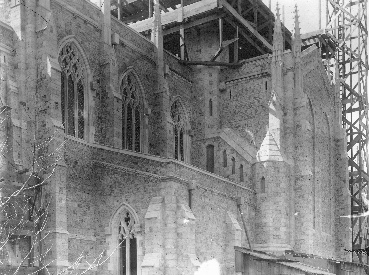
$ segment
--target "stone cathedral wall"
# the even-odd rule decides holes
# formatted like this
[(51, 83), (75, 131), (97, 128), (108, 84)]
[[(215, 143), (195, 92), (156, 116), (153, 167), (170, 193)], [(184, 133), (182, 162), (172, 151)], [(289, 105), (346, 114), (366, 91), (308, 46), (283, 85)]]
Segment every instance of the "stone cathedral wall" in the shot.
[[(237, 208), (236, 198), (242, 196), (245, 200), (242, 208), (248, 228), (249, 235), (252, 243), (254, 230), (253, 222), (255, 207), (253, 190), (237, 184), (194, 167), (175, 161), (113, 149), (97, 145), (90, 145), (68, 138), (66, 154), (66, 163), (68, 167), (67, 184), (67, 206), (69, 241), (69, 263), (74, 262), (83, 251), (90, 251), (86, 259), (92, 259), (109, 247), (106, 237), (106, 233), (111, 217), (123, 202), (129, 205), (136, 211), (138, 216), (142, 235), (142, 239), (138, 245), (142, 252), (138, 257), (139, 261), (143, 259), (147, 243), (153, 240), (145, 238), (145, 216), (152, 198), (160, 195), (160, 184), (163, 177), (172, 176), (180, 183), (180, 188), (174, 193), (179, 201), (188, 203), (188, 183), (193, 182), (197, 185), (192, 194), (192, 211), (195, 217), (195, 247), (196, 255), (201, 264), (214, 258), (222, 267), (222, 272), (234, 270), (234, 254), (233, 245), (248, 246), (240, 217)], [(108, 263), (99, 268), (99, 272), (105, 272), (108, 268)], [(236, 238), (234, 232), (238, 232), (240, 238)], [(79, 268), (83, 269), (86, 265), (82, 264)]]

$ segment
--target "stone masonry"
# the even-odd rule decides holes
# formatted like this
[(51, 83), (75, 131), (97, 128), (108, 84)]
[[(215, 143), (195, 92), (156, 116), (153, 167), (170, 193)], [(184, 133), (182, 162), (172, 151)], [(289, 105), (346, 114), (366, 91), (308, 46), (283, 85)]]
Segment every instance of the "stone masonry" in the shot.
[[(242, 274), (236, 268), (235, 247), (249, 247), (237, 202), (242, 197), (241, 209), (253, 249), (279, 255), (289, 250), (349, 261), (351, 255), (342, 251), (351, 247), (350, 223), (338, 217), (350, 212), (346, 166), (345, 133), (340, 124), (339, 86), (329, 80), (321, 61), (319, 49), (313, 46), (301, 52), (300, 27), (296, 18), (292, 50), (284, 50), (279, 14), (274, 29), (273, 53), (242, 61), (240, 68), (233, 68), (181, 65), (176, 57), (164, 50), (159, 9), (157, 4), (151, 41), (110, 15), (110, 1), (64, 0), (0, 0), (0, 108), (3, 119), (0, 137), (6, 149), (0, 158), (1, 196), (5, 197), (21, 186), (26, 176), (32, 175), (36, 155), (38, 174), (44, 180), (42, 199), (49, 202), (45, 238), (32, 248), (21, 243), (22, 250), (32, 249), (33, 260), (24, 269), (46, 266), (52, 275), (72, 269), (89, 274), (121, 274), (122, 254), (119, 244), (122, 221), (130, 214), (131, 257), (137, 257), (137, 274), (148, 275), (209, 274), (199, 272), (215, 261), (220, 275)], [(69, 47), (75, 51), (74, 57), (81, 69), (83, 90), (83, 125), (76, 122), (83, 132), (83, 138), (67, 133), (73, 122), (65, 120), (62, 76), (67, 65), (62, 62), (61, 53)], [(217, 47), (219, 33), (206, 23), (199, 32), (189, 32), (187, 44), (188, 54), (197, 60), (208, 60)], [(17, 245), (8, 247), (1, 257), (4, 268), (15, 266), (21, 262), (22, 255), (14, 250)], [(134, 124), (127, 124), (127, 100), (139, 102)], [(140, 150), (128, 148), (129, 138), (122, 142), (131, 125), (140, 125), (133, 138)], [(136, 85), (129, 100), (122, 83), (129, 78)], [(13, 231), (14, 236), (27, 236), (35, 240), (31, 229)], [(218, 58), (226, 63), (229, 54), (226, 50)], [(45, 260), (39, 260), (36, 256), (46, 251)], [(206, 171), (210, 161), (213, 162), (214, 171)], [(114, 36), (119, 37), (119, 44), (111, 44)], [(213, 148), (211, 159), (208, 148)]]

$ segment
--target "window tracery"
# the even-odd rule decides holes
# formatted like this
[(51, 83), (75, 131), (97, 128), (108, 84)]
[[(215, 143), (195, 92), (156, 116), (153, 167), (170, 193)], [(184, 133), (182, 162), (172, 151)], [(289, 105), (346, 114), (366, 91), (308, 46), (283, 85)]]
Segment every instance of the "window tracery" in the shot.
[(84, 66), (79, 55), (79, 51), (74, 44), (71, 42), (65, 45), (62, 49), (59, 56), (59, 62), (62, 70), (61, 75), (61, 101), (62, 121), (66, 134), (83, 139), (85, 135), (85, 73)]
[(118, 232), (119, 242), (119, 275), (137, 275), (137, 241), (134, 230), (135, 221), (132, 216), (131, 218), (131, 214), (128, 210), (123, 212), (119, 224)]
[(185, 125), (184, 112), (183, 108), (178, 100), (172, 104), (171, 109), (171, 117), (173, 122), (174, 138), (174, 158), (178, 160), (184, 161), (185, 159), (184, 153), (185, 151)]
[(141, 144), (142, 136), (141, 138), (142, 118), (142, 106), (139, 95), (139, 86), (136, 77), (129, 72), (122, 80), (120, 89), (122, 96), (122, 148), (139, 152), (141, 151)]

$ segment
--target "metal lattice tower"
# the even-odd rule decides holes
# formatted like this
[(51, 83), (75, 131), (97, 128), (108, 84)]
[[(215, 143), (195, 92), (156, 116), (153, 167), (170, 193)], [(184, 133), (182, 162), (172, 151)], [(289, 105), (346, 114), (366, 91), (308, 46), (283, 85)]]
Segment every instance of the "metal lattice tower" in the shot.
[[(326, 20), (325, 33), (331, 37), (336, 45), (336, 50), (333, 56), (326, 56), (325, 60), (327, 69), (333, 74), (335, 65), (338, 65), (338, 71), (340, 79), (340, 92), (342, 104), (342, 124), (346, 130), (349, 178), (349, 188), (351, 195), (351, 210), (352, 214), (358, 214), (366, 211), (361, 198), (361, 193), (367, 190), (369, 181), (368, 168), (368, 144), (367, 140), (368, 130), (368, 88), (367, 84), (368, 64), (368, 47), (367, 8), (368, 0), (326, 0)], [(352, 232), (352, 249), (362, 249), (369, 246), (368, 237), (368, 218), (355, 218), (351, 220)], [(359, 253), (353, 253), (353, 261), (358, 261), (367, 264), (368, 258)]]

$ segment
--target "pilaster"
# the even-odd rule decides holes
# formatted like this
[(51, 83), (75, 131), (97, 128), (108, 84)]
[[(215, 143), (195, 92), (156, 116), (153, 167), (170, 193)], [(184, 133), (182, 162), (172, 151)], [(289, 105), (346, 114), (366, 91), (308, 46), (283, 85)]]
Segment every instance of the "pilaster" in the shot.
[(157, 108), (153, 111), (156, 116), (158, 120), (158, 126), (160, 134), (158, 135), (159, 139), (157, 142), (158, 150), (159, 155), (163, 157), (172, 157), (169, 146), (169, 138), (173, 135), (172, 131), (170, 114), (170, 107), (169, 86), (166, 78), (165, 69), (164, 59), (163, 42), (163, 35), (162, 30), (160, 5), (159, 0), (154, 0), (154, 16), (152, 34), (152, 40), (155, 45), (157, 49), (157, 68), (158, 84), (156, 96)]
[(183, 191), (181, 183), (176, 182), (176, 179), (168, 178), (162, 181), (160, 189), (160, 196), (152, 198), (147, 212), (145, 216), (145, 254), (142, 266), (142, 275), (151, 274), (159, 275), (169, 274), (173, 275), (186, 274), (193, 274), (200, 264), (197, 259), (195, 249), (195, 218), (191, 210), (186, 203), (182, 201), (178, 198), (178, 194)]

